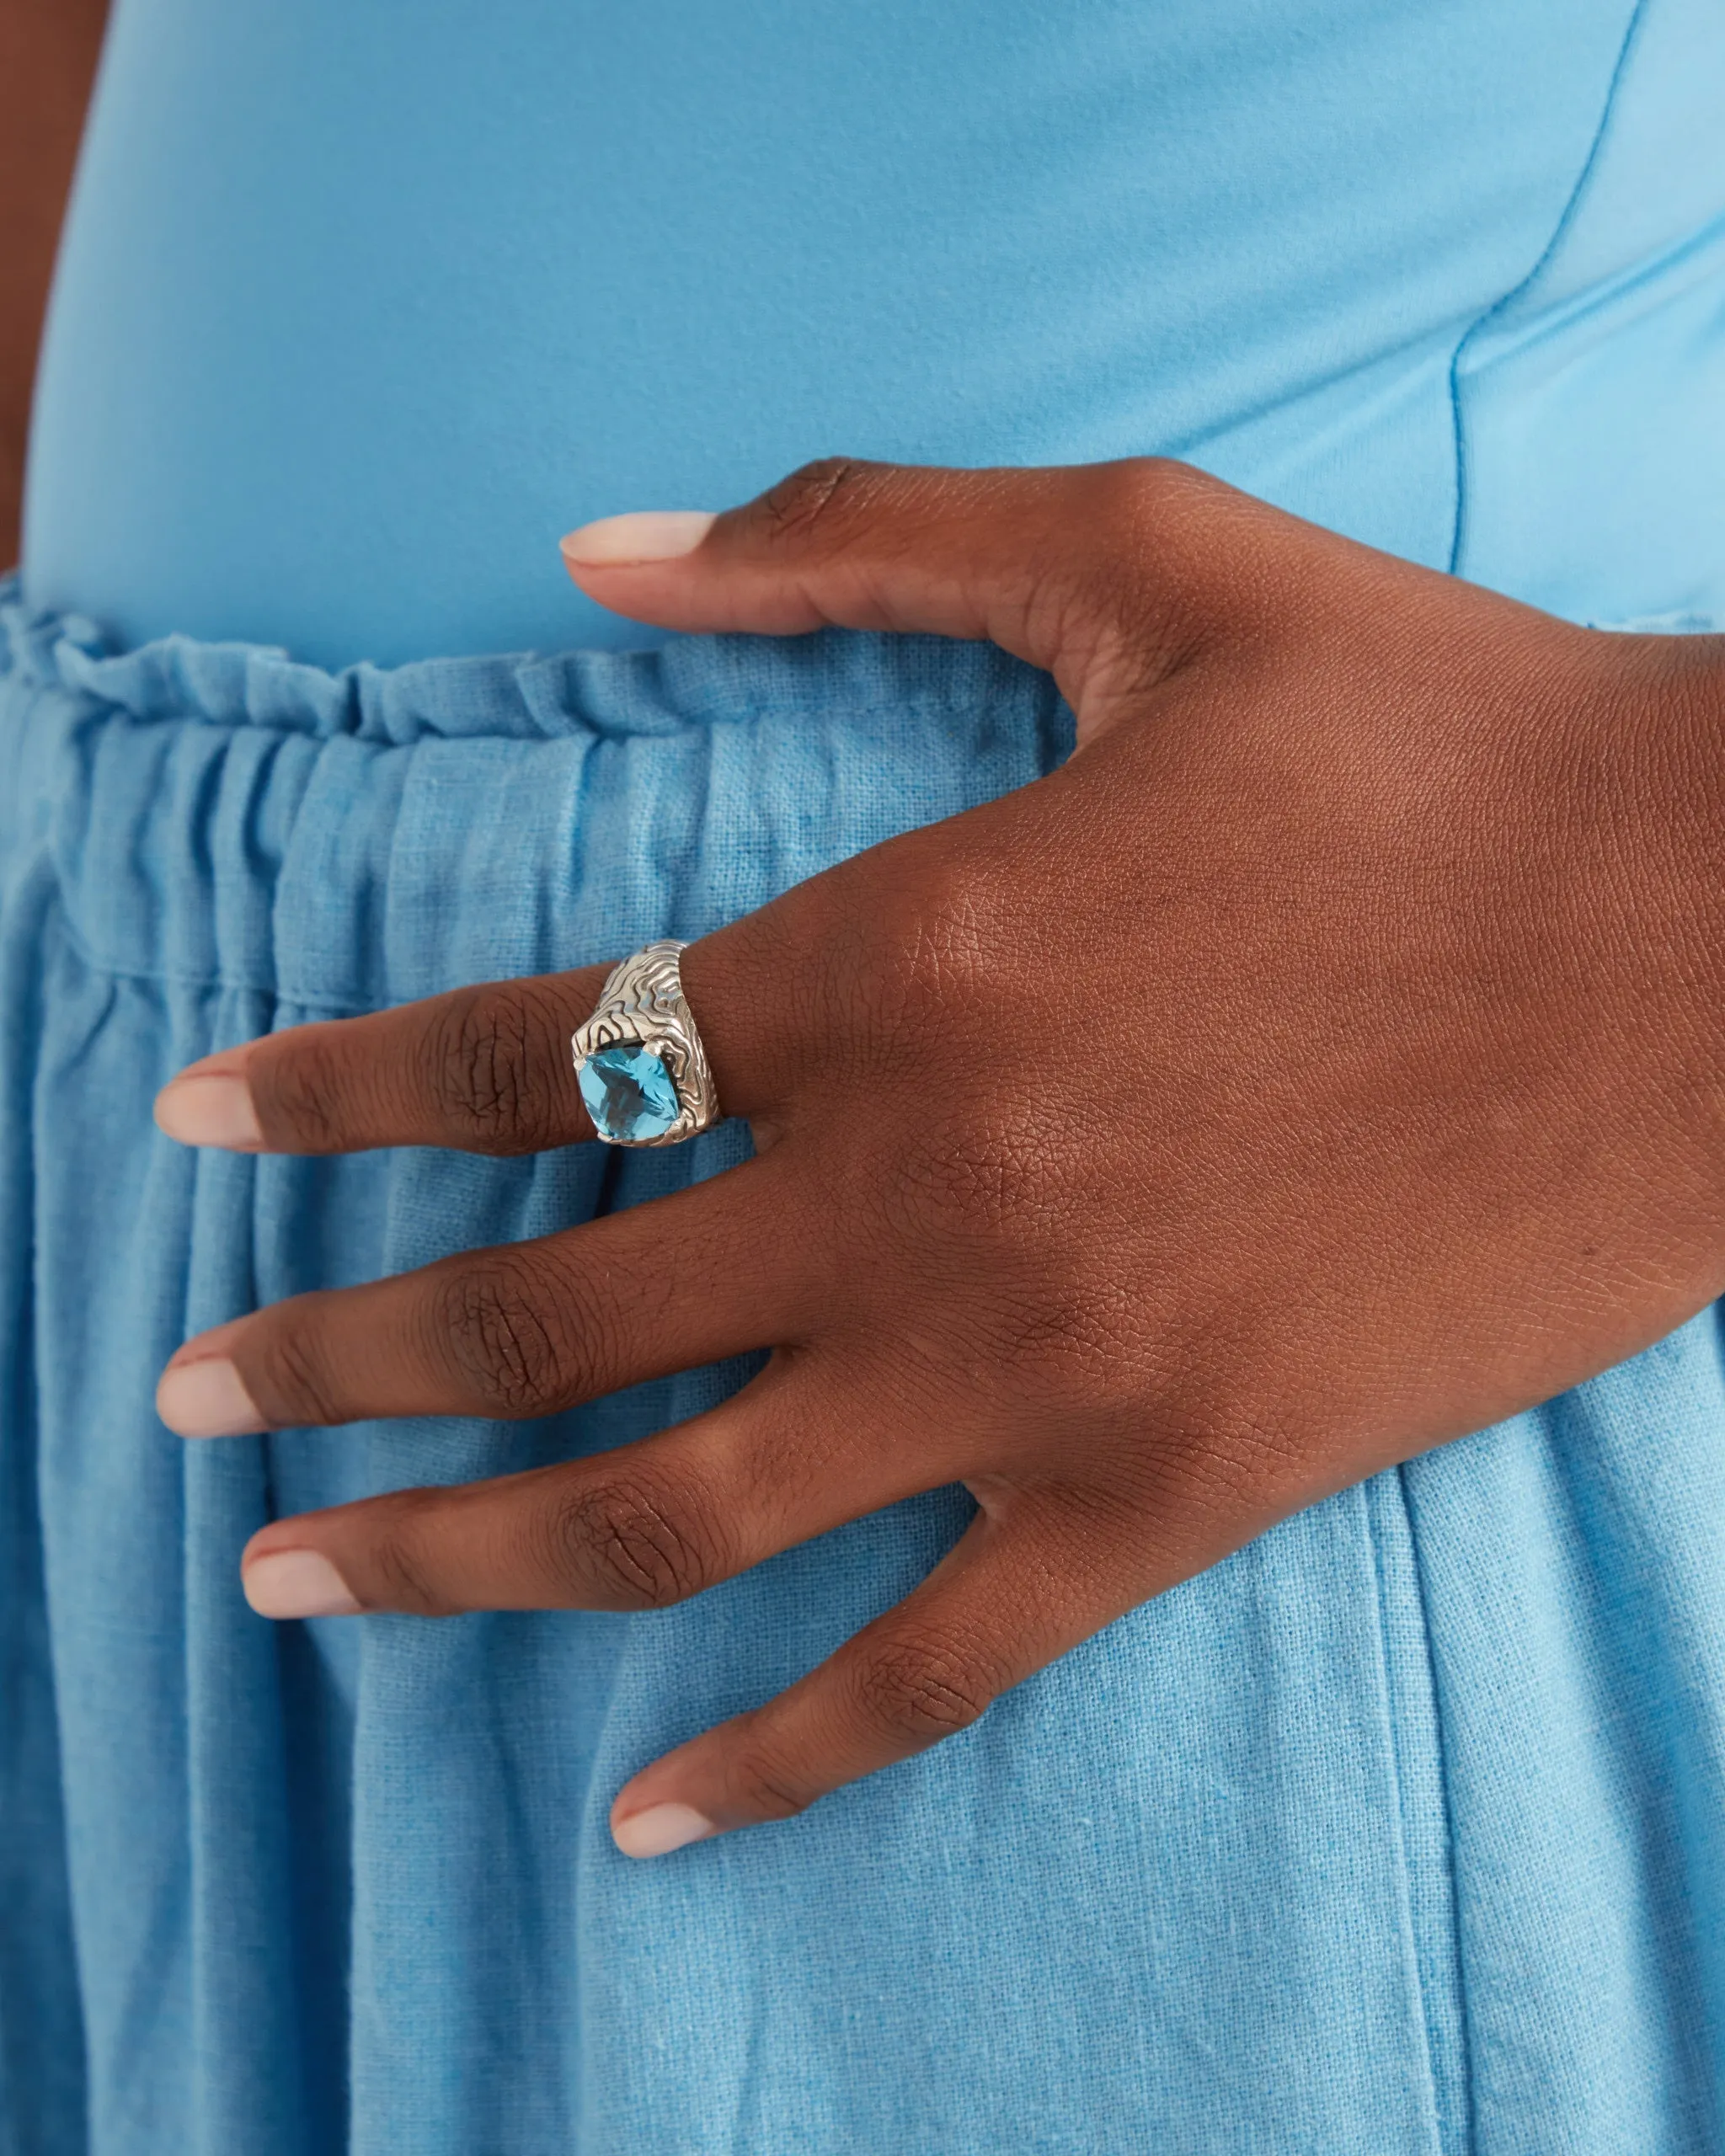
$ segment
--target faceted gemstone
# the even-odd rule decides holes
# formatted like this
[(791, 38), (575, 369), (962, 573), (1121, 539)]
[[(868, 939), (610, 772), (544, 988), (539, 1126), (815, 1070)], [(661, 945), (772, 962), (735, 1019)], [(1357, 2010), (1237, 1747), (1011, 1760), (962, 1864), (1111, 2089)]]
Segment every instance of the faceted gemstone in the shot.
[(620, 1143), (638, 1143), (664, 1135), (678, 1119), (680, 1106), (671, 1075), (659, 1054), (638, 1043), (621, 1043), (598, 1050), (583, 1060), (578, 1073), (579, 1089), (596, 1129), (603, 1135)]

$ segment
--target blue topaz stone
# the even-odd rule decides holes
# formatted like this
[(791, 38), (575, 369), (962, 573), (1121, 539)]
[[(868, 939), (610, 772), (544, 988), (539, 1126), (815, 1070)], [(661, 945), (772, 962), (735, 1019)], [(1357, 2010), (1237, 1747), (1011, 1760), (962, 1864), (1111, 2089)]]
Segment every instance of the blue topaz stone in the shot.
[(627, 1145), (676, 1145), (717, 1124), (722, 1113), (700, 1034), (682, 992), (680, 959), (683, 943), (663, 938), (644, 947), (611, 969), (593, 1012), (569, 1037), (579, 1087), (598, 1135), (606, 1142)]
[(638, 1043), (624, 1042), (598, 1049), (581, 1060), (577, 1075), (581, 1097), (600, 1135), (615, 1143), (640, 1145), (664, 1136), (676, 1123), (682, 1109), (671, 1075), (659, 1054)]

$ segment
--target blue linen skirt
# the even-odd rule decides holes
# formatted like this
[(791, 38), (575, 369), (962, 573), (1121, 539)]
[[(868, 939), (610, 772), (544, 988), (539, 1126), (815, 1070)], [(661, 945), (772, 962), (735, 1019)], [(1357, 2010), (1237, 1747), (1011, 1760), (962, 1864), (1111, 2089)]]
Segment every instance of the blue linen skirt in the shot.
[(671, 1611), (264, 1622), (241, 1598), (238, 1553), (267, 1518), (407, 1483), (470, 1478), (616, 1444), (707, 1406), (738, 1372), (697, 1372), (529, 1426), (419, 1419), (185, 1445), (153, 1417), (153, 1380), (184, 1336), (272, 1298), (415, 1266), (466, 1246), (544, 1233), (726, 1166), (743, 1142), (731, 1128), (669, 1154), (577, 1148), (510, 1162), (409, 1149), (334, 1161), (187, 1152), (155, 1131), (151, 1097), (188, 1059), (265, 1030), (702, 933), (852, 850), (1034, 778), (1065, 751), (1068, 718), (1048, 681), (981, 647), (863, 637), (687, 642), (653, 655), (451, 660), (329, 675), (262, 649), (172, 640), (108, 657), (86, 624), (30, 616), (8, 591), (0, 668), (0, 968), (5, 1107), (0, 1189), (0, 2143), (6, 2156), (990, 2155), (1028, 2151), (1370, 2155), (1717, 2151), (1725, 1965), (1725, 1377), (1714, 1314), (1574, 1393), (1316, 1505), (1029, 1679), (965, 1733), (781, 1825), (632, 1864), (606, 1831), (613, 1792), (658, 1752), (779, 1689), (911, 1586), (962, 1528), (966, 1501), (948, 1492), (855, 1522)]

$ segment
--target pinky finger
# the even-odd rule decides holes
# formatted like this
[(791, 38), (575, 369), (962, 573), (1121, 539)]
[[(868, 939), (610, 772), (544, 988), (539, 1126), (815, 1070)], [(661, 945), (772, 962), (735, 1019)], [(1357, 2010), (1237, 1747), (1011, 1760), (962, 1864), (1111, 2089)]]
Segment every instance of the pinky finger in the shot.
[(980, 1513), (956, 1546), (917, 1588), (789, 1689), (760, 1708), (718, 1726), (654, 1762), (622, 1789), (611, 1808), (611, 1832), (621, 1851), (633, 1857), (656, 1856), (708, 1836), (791, 1817), (829, 1791), (921, 1751), (971, 1725), (997, 1696), (1122, 1613), (1136, 1596), (1105, 1604), (1062, 1550), (1057, 1528), (1039, 1506), (998, 1516)]

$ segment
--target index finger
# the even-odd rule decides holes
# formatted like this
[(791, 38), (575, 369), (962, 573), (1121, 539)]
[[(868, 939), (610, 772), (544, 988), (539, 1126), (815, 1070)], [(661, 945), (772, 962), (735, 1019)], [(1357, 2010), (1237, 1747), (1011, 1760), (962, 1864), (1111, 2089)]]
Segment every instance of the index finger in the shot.
[[(502, 1156), (537, 1152), (595, 1136), (576, 1082), (570, 1035), (594, 1009), (611, 967), (595, 964), (571, 971), (468, 987), (358, 1017), (303, 1024), (206, 1057), (184, 1070), (158, 1095), (155, 1119), (166, 1134), (184, 1143), (246, 1151), (325, 1155), (394, 1145), (431, 1145)], [(684, 981), (726, 1113), (751, 1115), (767, 1101), (770, 1058), (754, 1051), (751, 1017), (762, 1000), (750, 978), (760, 965), (741, 923), (686, 951)]]

